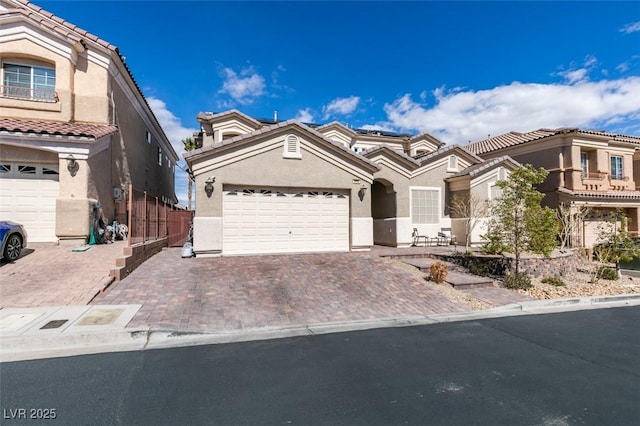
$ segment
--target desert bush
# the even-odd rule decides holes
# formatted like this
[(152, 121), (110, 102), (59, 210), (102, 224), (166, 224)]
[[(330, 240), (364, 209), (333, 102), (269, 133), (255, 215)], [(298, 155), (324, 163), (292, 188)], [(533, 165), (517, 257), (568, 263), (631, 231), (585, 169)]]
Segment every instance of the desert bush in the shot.
[(430, 279), (437, 283), (442, 283), (445, 279), (448, 273), (447, 267), (442, 261), (438, 261), (430, 265), (429, 269), (430, 273)]
[(607, 280), (617, 280), (618, 278), (618, 274), (615, 268), (613, 268), (605, 266), (600, 266), (597, 271), (598, 278), (604, 279)]
[(553, 276), (549, 277), (544, 277), (540, 282), (544, 283), (559, 287), (562, 286), (566, 286), (566, 284), (560, 277), (556, 276)]
[(515, 290), (520, 289), (527, 289), (532, 286), (530, 277), (527, 273), (523, 272), (516, 273), (514, 272), (507, 272), (504, 277), (504, 287)]

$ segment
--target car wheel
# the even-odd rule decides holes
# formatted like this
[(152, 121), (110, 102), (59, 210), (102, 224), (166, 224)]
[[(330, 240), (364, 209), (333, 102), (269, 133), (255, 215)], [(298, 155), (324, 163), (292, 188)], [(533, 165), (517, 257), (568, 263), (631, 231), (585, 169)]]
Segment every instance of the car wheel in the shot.
[(15, 261), (20, 255), (22, 248), (22, 241), (21, 237), (17, 234), (13, 234), (9, 236), (5, 246), (4, 255), (4, 259), (11, 261)]

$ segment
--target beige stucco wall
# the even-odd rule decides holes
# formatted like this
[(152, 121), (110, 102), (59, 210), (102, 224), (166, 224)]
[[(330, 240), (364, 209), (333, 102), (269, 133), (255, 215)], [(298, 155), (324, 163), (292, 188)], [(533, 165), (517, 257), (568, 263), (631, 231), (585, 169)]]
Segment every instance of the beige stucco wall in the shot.
[(53, 152), (43, 150), (33, 149), (0, 143), (0, 158), (2, 161), (15, 162), (23, 161), (33, 163), (37, 163), (58, 164), (58, 155)]
[[(113, 84), (113, 97), (115, 108), (115, 121), (120, 131), (113, 145), (112, 164), (112, 173), (114, 177), (114, 186), (126, 186), (130, 183), (137, 189), (148, 192), (152, 196), (165, 197), (173, 199), (174, 193), (174, 175), (168, 166), (165, 157), (167, 153), (163, 148), (163, 155), (162, 166), (157, 163), (157, 150), (160, 144), (152, 129), (147, 127), (146, 123), (118, 85)], [(146, 130), (151, 131), (152, 139), (150, 144), (146, 142)]]
[[(332, 164), (305, 148), (305, 143), (310, 143), (319, 148), (319, 143), (307, 140), (301, 144), (301, 159), (295, 159), (283, 158), (283, 148), (282, 144), (275, 145), (267, 151), (216, 169), (196, 175), (194, 189), (197, 206), (196, 217), (222, 217), (222, 188), (227, 184), (255, 187), (276, 187), (342, 189), (350, 191), (350, 208), (352, 217), (371, 217), (371, 193), (369, 185), (362, 202), (358, 196), (361, 184), (354, 184), (353, 180), (359, 177)], [(205, 181), (211, 176), (215, 177), (214, 191), (210, 199), (204, 191)], [(194, 163), (194, 171), (207, 166), (208, 160), (201, 160)]]
[(54, 120), (67, 121), (73, 119), (72, 91), (73, 83), (72, 79), (73, 73), (73, 65), (70, 60), (46, 48), (26, 39), (10, 41), (0, 43), (0, 61), (4, 61), (36, 65), (40, 64), (56, 67), (56, 91), (60, 99), (57, 103), (1, 98), (0, 103), (2, 116), (34, 120)]

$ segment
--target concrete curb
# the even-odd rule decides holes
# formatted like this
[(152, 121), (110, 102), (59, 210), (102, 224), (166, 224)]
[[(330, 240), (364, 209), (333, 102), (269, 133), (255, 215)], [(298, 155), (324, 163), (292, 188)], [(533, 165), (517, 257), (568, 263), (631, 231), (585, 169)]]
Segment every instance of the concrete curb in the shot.
[(72, 332), (61, 335), (49, 336), (39, 336), (27, 335), (3, 337), (0, 343), (0, 362), (5, 362), (108, 352), (135, 351), (203, 345), (254, 341), (386, 328), (405, 327), (525, 315), (533, 315), (580, 310), (630, 306), (640, 305), (640, 295), (632, 295), (602, 296), (534, 301), (510, 304), (488, 310), (421, 316), (296, 325), (283, 327), (267, 327), (221, 332), (198, 332), (140, 328), (90, 332)]

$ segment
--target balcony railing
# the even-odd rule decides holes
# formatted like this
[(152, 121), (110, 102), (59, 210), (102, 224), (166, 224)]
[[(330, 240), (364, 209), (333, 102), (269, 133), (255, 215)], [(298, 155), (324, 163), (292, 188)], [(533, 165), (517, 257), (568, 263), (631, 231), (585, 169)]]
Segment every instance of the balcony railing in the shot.
[(593, 173), (587, 173), (583, 172), (581, 175), (582, 180), (603, 180), (605, 176), (605, 175), (606, 174), (597, 172)]
[(626, 182), (630, 181), (629, 176), (616, 175), (609, 175), (609, 180), (611, 181), (615, 180), (618, 181), (622, 181)]
[(29, 100), (55, 103), (59, 101), (58, 94), (54, 90), (44, 89), (35, 89), (23, 87), (0, 85), (0, 97), (16, 99)]

